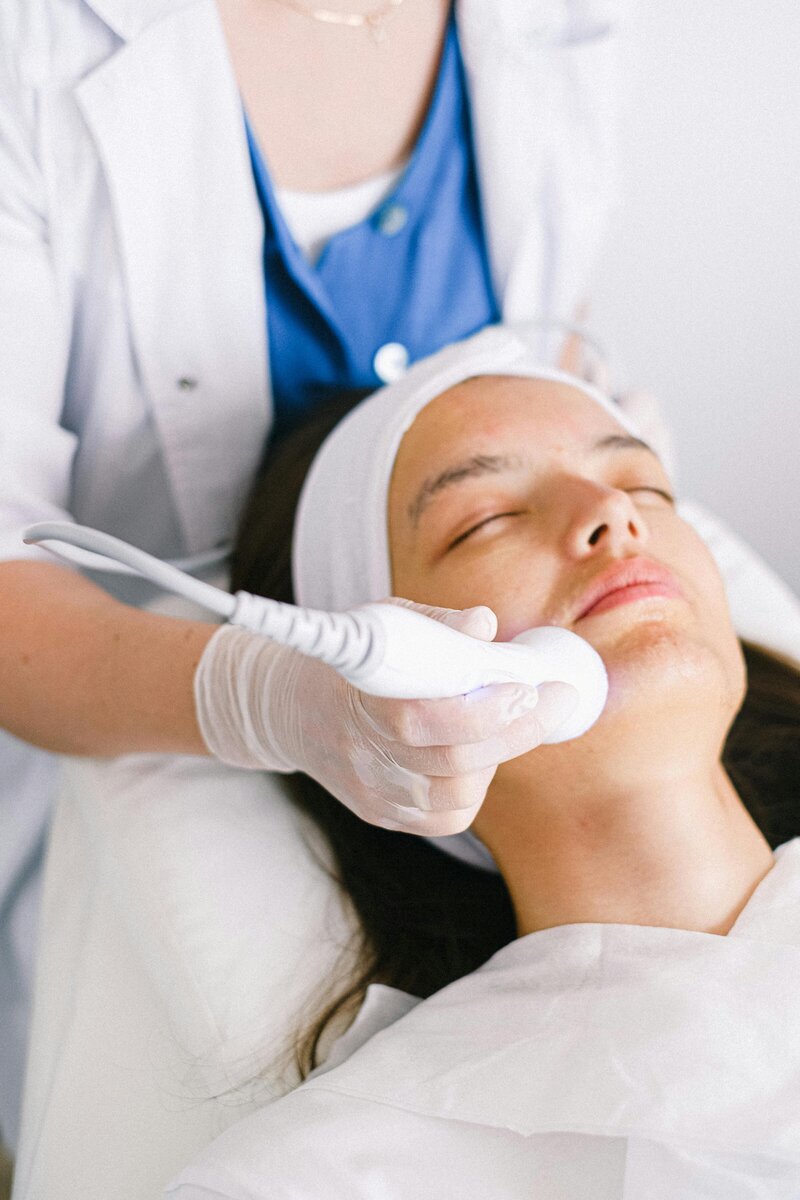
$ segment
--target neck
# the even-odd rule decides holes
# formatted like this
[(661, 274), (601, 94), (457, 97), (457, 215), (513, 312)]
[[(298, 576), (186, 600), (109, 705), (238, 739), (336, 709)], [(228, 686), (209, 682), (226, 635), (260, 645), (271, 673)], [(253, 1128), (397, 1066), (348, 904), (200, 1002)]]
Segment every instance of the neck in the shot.
[(574, 782), (558, 796), (549, 791), (546, 804), (538, 802), (520, 804), (501, 784), (492, 798), (493, 816), (485, 836), (506, 881), (514, 904), (520, 936), (557, 925), (586, 922), (649, 925), (726, 934), (759, 882), (774, 865), (770, 847), (746, 810), (721, 765), (706, 773), (615, 785), (597, 778), (586, 784), (584, 795)]

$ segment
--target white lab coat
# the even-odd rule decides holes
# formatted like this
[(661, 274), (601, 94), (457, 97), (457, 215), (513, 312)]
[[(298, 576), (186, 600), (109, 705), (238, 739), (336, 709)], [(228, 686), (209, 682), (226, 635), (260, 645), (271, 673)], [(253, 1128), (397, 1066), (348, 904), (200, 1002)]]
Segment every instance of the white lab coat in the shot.
[(482, 968), (423, 1002), (385, 988), (371, 989), (360, 1019), (334, 1048), (331, 1063), (293, 1093), (235, 1125), (203, 1151), (166, 1192), (171, 1200), (484, 1200), (797, 1200), (800, 1183), (800, 838), (778, 849), (774, 866), (756, 890), (727, 937), (662, 928), (591, 924), (568, 925), (529, 935), (501, 950)]
[[(6, 0), (0, 12), (3, 82), (0, 91), (0, 419), (1, 423), (0, 520), (2, 556), (23, 555), (14, 527), (30, 519), (68, 513), (166, 555), (194, 554), (228, 540), (270, 424), (261, 243), (264, 232), (247, 152), (241, 106), (213, 0)], [(474, 111), (475, 133), (493, 275), (506, 317), (572, 313), (583, 292), (613, 195), (609, 89), (614, 37), (603, 14), (609, 3), (577, 4), (565, 0), (461, 0), (460, 31)]]

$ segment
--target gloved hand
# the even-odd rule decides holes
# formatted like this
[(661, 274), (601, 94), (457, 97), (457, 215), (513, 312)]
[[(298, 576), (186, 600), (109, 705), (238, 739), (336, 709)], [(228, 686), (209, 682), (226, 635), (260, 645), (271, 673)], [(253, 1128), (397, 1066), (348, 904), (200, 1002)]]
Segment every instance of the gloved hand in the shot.
[[(577, 702), (577, 692), (567, 684), (547, 684), (537, 690), (513, 683), (491, 685), (469, 695), (437, 700), (390, 700), (361, 693), (325, 664), (233, 626), (223, 626), (211, 637), (194, 675), (197, 721), (210, 752), (229, 765), (285, 772), (302, 770), (364, 820), (389, 829), (429, 836), (451, 835), (467, 829), (479, 809), (498, 764), (537, 747), (569, 717)], [(480, 639), (493, 640), (497, 624), (495, 614), (485, 606), (462, 611), (432, 608), (392, 599)]]

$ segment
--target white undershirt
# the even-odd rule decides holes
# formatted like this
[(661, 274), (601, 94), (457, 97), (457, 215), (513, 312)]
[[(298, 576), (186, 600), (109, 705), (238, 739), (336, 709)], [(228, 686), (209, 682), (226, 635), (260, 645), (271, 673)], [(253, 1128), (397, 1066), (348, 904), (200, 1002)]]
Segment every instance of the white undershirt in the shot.
[(276, 198), (285, 221), (294, 240), (311, 265), (315, 265), (329, 240), (338, 233), (360, 223), (385, 201), (392, 192), (405, 168), (405, 164), (351, 186), (335, 190), (322, 192), (301, 192), (276, 188)]

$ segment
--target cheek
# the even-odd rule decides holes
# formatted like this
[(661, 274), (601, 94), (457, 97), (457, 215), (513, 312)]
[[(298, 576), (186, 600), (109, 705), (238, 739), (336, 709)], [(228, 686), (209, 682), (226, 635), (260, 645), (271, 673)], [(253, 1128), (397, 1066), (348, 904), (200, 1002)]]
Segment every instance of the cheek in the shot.
[(501, 554), (439, 563), (433, 570), (396, 570), (393, 585), (395, 593), (417, 602), (451, 608), (465, 609), (477, 605), (488, 605), (498, 617), (497, 641), (510, 641), (518, 634), (538, 624), (545, 623), (546, 591), (542, 571), (520, 569), (520, 556), (516, 555), (510, 562)]
[(710, 551), (694, 530), (690, 530), (690, 565), (695, 571), (692, 581), (694, 585), (695, 607), (699, 624), (706, 642), (718, 657), (732, 689), (742, 694), (746, 686), (745, 668), (738, 636), (734, 627), (722, 578)]
[(675, 736), (683, 721), (697, 725), (698, 736), (704, 728), (715, 744), (727, 731), (742, 701), (745, 685), (744, 667), (738, 641), (732, 631), (714, 630), (711, 636), (707, 630), (689, 623), (667, 621), (644, 621), (601, 650), (609, 675), (609, 695), (606, 709), (598, 725), (623, 717), (644, 726), (657, 725), (661, 730), (670, 729)]
[(478, 605), (488, 605), (496, 613), (501, 627), (514, 606), (509, 604), (507, 590), (496, 585), (493, 580), (474, 572), (453, 572), (446, 575), (425, 576), (421, 573), (412, 578), (409, 574), (400, 578), (400, 590), (395, 582), (395, 593), (420, 603), (455, 609), (464, 609)]
[(628, 674), (655, 677), (654, 672), (666, 671), (666, 678), (698, 679), (710, 670), (715, 671), (727, 697), (739, 694), (743, 685), (743, 665), (738, 639), (732, 624), (723, 582), (713, 557), (705, 543), (693, 528), (677, 518), (661, 528), (655, 527), (652, 548), (655, 557), (675, 573), (686, 598), (686, 604), (666, 605), (662, 612), (633, 608), (627, 613), (628, 629), (623, 628), (626, 618), (624, 610), (620, 610), (620, 627), (610, 624), (614, 645), (596, 648), (608, 659), (609, 670), (623, 678)]
[(536, 595), (535, 589), (520, 589), (506, 589), (502, 602), (495, 607), (498, 617), (497, 641), (511, 641), (520, 634), (530, 629), (547, 623), (544, 613), (544, 603), (542, 598)]

